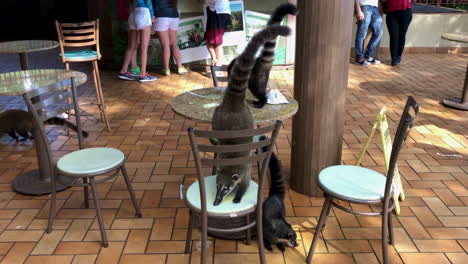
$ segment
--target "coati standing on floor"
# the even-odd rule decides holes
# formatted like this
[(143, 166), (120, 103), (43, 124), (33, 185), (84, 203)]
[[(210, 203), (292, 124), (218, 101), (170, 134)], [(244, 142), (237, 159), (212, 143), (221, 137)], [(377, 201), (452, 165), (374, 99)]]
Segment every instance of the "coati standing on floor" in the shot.
[(271, 180), (269, 196), (263, 203), (263, 216), (262, 214), (264, 246), (270, 251), (272, 251), (272, 244), (276, 244), (280, 251), (284, 252), (285, 246), (292, 248), (297, 246), (296, 238), (296, 234), (290, 224), (286, 221), (284, 201), (285, 189), (284, 177), (281, 163), (275, 153), (272, 153), (269, 163), (269, 167)]
[[(21, 110), (17, 109), (13, 109), (0, 113), (0, 135), (6, 133), (10, 136), (17, 141), (20, 141), (16, 133), (23, 137), (22, 141), (29, 139), (33, 139), (32, 134), (33, 127), (32, 114), (26, 111)], [(65, 126), (77, 132), (78, 130), (77, 126), (65, 119), (58, 117), (53, 117), (45, 121), (45, 124)], [(87, 131), (82, 131), (83, 136), (87, 138), (88, 134)]]
[[(244, 51), (234, 60), (229, 64), (228, 80), (228, 85), (221, 103), (215, 110), (212, 121), (212, 130), (225, 131), (252, 129), (254, 126), (254, 119), (245, 101), (247, 85), (251, 72), (255, 62), (255, 55), (258, 50), (265, 42), (275, 38), (279, 35), (285, 36), (290, 34), (290, 28), (285, 26), (274, 25), (266, 28), (260, 31), (251, 38)], [(216, 180), (217, 184), (217, 191), (214, 206), (219, 205), (224, 198), (237, 186), (239, 187), (233, 202), (238, 204), (249, 187), (251, 177), (250, 173), (252, 165), (248, 163), (244, 165), (222, 166), (218, 167)], [(243, 144), (252, 142), (252, 137), (245, 137), (234, 139), (217, 139), (220, 144)], [(219, 159), (250, 156), (250, 152), (232, 152), (230, 153), (220, 153)]]
[[(274, 59), (277, 38), (273, 38), (272, 40), (265, 42), (263, 50), (260, 56), (256, 60), (251, 76), (249, 80), (248, 87), (250, 91), (258, 100), (253, 103), (256, 108), (262, 108), (267, 102), (267, 86)], [(282, 22), (283, 18), (287, 15), (296, 15), (298, 12), (297, 8), (295, 5), (287, 3), (279, 6), (274, 10), (269, 21), (268, 20), (268, 25), (278, 25)]]

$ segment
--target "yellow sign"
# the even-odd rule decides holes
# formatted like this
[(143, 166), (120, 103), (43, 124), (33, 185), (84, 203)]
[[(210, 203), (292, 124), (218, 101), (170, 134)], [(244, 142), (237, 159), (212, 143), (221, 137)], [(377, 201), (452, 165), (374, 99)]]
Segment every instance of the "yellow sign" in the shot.
[[(376, 130), (378, 129), (379, 131), (382, 144), (384, 159), (386, 167), (386, 172), (388, 173), (389, 166), (392, 149), (392, 140), (391, 140), (389, 128), (386, 116), (386, 107), (383, 107), (377, 116), (375, 124), (373, 126), (366, 143), (359, 156), (356, 165), (359, 166), (365, 153)], [(395, 205), (395, 213), (398, 215), (400, 212), (399, 200), (404, 201), (405, 197), (398, 169), (396, 165), (395, 169), (393, 181), (393, 198)]]

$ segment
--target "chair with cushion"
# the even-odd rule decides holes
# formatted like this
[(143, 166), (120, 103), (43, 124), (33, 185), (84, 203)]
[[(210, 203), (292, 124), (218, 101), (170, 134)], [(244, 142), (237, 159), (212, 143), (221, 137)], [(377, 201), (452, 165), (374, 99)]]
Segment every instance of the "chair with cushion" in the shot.
[[(388, 241), (394, 246), (394, 240), (392, 220), (391, 216), (394, 209), (394, 204), (391, 198), (393, 197), (393, 179), (398, 155), (413, 125), (413, 122), (419, 110), (418, 105), (413, 97), (409, 96), (407, 101), (396, 132), (391, 154), (389, 168), (386, 176), (369, 169), (357, 166), (342, 165), (332, 166), (324, 169), (319, 173), (318, 182), (320, 189), (324, 192), (325, 200), (310, 248), (306, 262), (311, 263), (315, 248), (317, 244), (318, 238), (324, 226), (332, 206), (350, 213), (359, 215), (374, 216), (382, 215), (382, 238), (383, 260), (384, 264), (389, 263), (388, 256)], [(341, 206), (336, 200), (345, 202), (377, 206), (382, 205), (382, 212), (363, 212), (355, 211), (349, 208)]]
[(215, 66), (211, 65), (210, 67), (213, 83), (214, 87), (221, 87), (218, 85), (222, 85), (221, 81), (222, 82), (225, 83), (226, 86), (228, 81), (227, 68), (228, 67), (227, 65)]
[[(185, 252), (189, 253), (192, 240), (192, 231), (196, 222), (201, 223), (201, 263), (206, 263), (207, 253), (207, 233), (211, 232), (231, 234), (246, 231), (247, 243), (250, 243), (250, 229), (257, 225), (257, 237), (261, 264), (265, 263), (262, 222), (263, 185), (266, 169), (282, 122), (278, 121), (273, 125), (266, 127), (255, 129), (232, 131), (200, 131), (189, 127), (188, 132), (194, 158), (196, 164), (198, 180), (189, 186), (184, 199), (190, 211), (189, 229), (187, 235)], [(229, 165), (252, 164), (259, 160), (263, 166), (259, 175), (258, 184), (252, 180), (249, 187), (240, 203), (232, 203), (237, 189), (235, 189), (217, 206), (213, 205), (216, 193), (216, 175), (204, 176), (204, 172), (211, 171), (212, 167)], [(212, 145), (208, 139), (213, 138), (221, 138), (226, 139), (243, 137), (252, 137), (266, 134), (271, 132), (271, 138), (261, 137), (259, 141), (247, 144), (229, 145)], [(223, 221), (244, 216), (246, 225), (234, 228), (216, 228), (208, 226), (208, 218), (212, 220), (219, 219)], [(221, 153), (234, 152), (250, 152), (250, 156), (235, 158), (211, 158)], [(256, 220), (250, 221), (251, 214), (256, 212)], [(265, 147), (266, 151), (259, 153), (254, 152)], [(202, 139), (206, 143), (198, 144), (198, 138)]]
[(45, 160), (54, 171), (51, 176), (51, 186), (52, 190), (48, 223), (47, 233), (51, 232), (55, 215), (56, 197), (56, 185), (59, 184), (67, 186), (73, 186), (84, 187), (84, 206), (89, 209), (89, 200), (88, 187), (91, 187), (100, 230), (102, 238), (102, 245), (107, 248), (108, 242), (104, 226), (98, 193), (96, 184), (111, 180), (121, 171), (127, 186), (132, 201), (135, 208), (137, 217), (141, 217), (141, 212), (124, 165), (125, 161), (125, 156), (123, 152), (117, 149), (111, 148), (83, 148), (83, 141), (78, 104), (78, 100), (73, 78), (63, 81), (60, 85), (56, 84), (31, 91), (23, 95), (29, 110), (32, 113), (34, 126), (38, 128), (39, 135), (33, 135), (37, 138), (41, 138), (44, 142), (48, 142), (47, 134), (45, 132), (43, 124), (45, 120), (71, 110), (75, 111), (76, 124), (78, 132), (78, 142), (80, 150), (72, 152), (64, 156), (55, 164), (49, 144), (44, 144), (47, 154)]
[[(101, 55), (99, 45), (99, 19), (94, 21), (79, 23), (61, 23), (55, 21), (56, 28), (58, 35), (61, 53), (60, 57), (63, 63), (65, 63), (65, 67), (68, 71), (70, 69), (69, 64), (71, 62), (91, 62), (93, 66), (93, 76), (96, 93), (96, 97), (98, 106), (102, 120), (105, 122), (107, 129), (110, 133), (110, 126), (106, 114), (99, 70), (97, 61), (101, 59)], [(65, 46), (74, 49), (72, 50), (65, 50)]]

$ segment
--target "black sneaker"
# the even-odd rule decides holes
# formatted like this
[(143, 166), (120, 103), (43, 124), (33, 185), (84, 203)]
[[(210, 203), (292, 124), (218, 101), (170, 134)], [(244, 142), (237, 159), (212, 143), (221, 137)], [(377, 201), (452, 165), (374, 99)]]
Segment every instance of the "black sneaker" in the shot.
[(354, 62), (362, 66), (368, 66), (372, 64), (366, 60), (361, 60), (363, 61), (357, 60)]

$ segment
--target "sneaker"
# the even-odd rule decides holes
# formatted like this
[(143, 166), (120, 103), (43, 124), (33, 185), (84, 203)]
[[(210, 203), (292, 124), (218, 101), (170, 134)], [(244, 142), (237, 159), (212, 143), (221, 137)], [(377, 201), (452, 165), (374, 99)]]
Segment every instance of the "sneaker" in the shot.
[(183, 66), (179, 67), (178, 68), (177, 73), (180, 75), (182, 75), (186, 73), (187, 73), (187, 69)]
[(163, 69), (162, 72), (163, 75), (168, 76), (171, 74), (170, 69)]
[(149, 82), (157, 80), (157, 78), (152, 76), (147, 73), (146, 74), (146, 75), (142, 77), (140, 76), (138, 80), (140, 82)]
[(356, 60), (355, 62), (360, 65), (363, 66), (369, 66), (371, 63), (366, 60), (361, 60), (363, 61)]
[(124, 73), (119, 73), (118, 76), (120, 79), (127, 80), (137, 80), (138, 76), (135, 76), (128, 71)]
[(367, 62), (371, 63), (369, 64), (377, 65), (381, 64), (381, 61), (377, 60), (373, 58), (369, 58), (368, 60), (367, 58)]
[(138, 67), (138, 66), (134, 68), (129, 70), (130, 73), (135, 76), (139, 76), (141, 72), (140, 67)]

